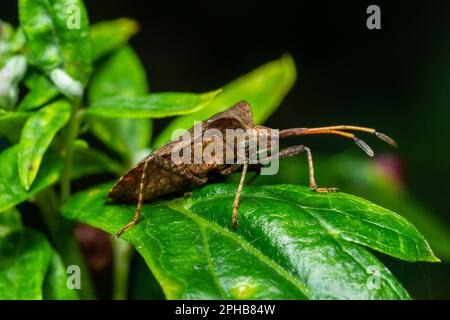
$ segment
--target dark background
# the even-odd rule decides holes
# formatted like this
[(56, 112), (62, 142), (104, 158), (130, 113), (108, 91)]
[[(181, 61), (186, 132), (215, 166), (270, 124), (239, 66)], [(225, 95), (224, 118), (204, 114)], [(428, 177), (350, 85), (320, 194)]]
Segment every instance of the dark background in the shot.
[[(266, 62), (278, 58), (285, 52), (291, 53), (297, 65), (298, 77), (296, 84), (278, 110), (268, 121), (268, 125), (276, 128), (320, 126), (334, 124), (353, 124), (375, 127), (396, 138), (400, 146), (398, 153), (407, 187), (417, 199), (438, 216), (450, 224), (448, 205), (450, 172), (448, 164), (449, 152), (448, 127), (450, 120), (450, 1), (317, 1), (182, 1), (85, 0), (91, 22), (113, 19), (124, 16), (140, 21), (142, 31), (130, 41), (146, 67), (152, 91), (193, 91), (202, 92), (214, 89)], [(324, 136), (306, 139), (312, 148), (322, 153), (337, 153), (348, 146), (348, 141)], [(382, 30), (368, 30), (366, 26), (366, 7), (375, 3), (381, 7)], [(17, 25), (16, 1), (2, 0), (0, 17)], [(383, 144), (373, 141), (375, 151), (388, 149)], [(156, 125), (156, 130), (160, 130), (166, 122), (160, 120)], [(425, 287), (424, 299), (433, 295)], [(427, 286), (427, 275), (419, 275)]]

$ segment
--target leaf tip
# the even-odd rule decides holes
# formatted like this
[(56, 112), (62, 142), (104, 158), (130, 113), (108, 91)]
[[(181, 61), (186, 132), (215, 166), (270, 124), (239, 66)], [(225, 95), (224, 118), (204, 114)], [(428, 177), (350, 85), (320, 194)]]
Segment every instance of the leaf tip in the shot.
[(28, 192), (30, 189), (31, 185), (28, 180), (28, 178), (22, 179), (21, 177), (20, 182), (20, 183), (23, 189)]
[(435, 255), (431, 250), (430, 253), (430, 254), (426, 261), (435, 263), (439, 263), (443, 261), (436, 256)]
[(31, 186), (32, 180), (33, 182), (32, 175), (32, 170), (33, 168), (30, 169), (30, 165), (29, 163), (25, 165), (20, 165), (20, 159), (19, 161), (19, 165), (18, 169), (19, 177), (20, 184), (24, 190), (28, 192)]
[(141, 27), (138, 21), (134, 19), (126, 17), (121, 18), (117, 19), (117, 22), (122, 24), (128, 28), (131, 34), (135, 34), (139, 32)]
[(291, 75), (293, 82), (297, 77), (297, 70), (295, 62), (291, 54), (287, 52), (282, 55), (280, 60), (282, 64), (285, 68), (285, 70), (288, 70), (290, 75)]

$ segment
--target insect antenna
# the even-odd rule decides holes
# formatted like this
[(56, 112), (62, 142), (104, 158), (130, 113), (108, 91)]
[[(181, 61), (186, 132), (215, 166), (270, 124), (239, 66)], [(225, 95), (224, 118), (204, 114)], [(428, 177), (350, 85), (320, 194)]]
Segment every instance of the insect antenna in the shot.
[(349, 130), (350, 131), (359, 131), (369, 133), (374, 135), (385, 142), (394, 147), (398, 147), (397, 142), (396, 144), (395, 140), (383, 133), (377, 131), (376, 129), (358, 126), (348, 125), (336, 125), (334, 126), (330, 126), (314, 128), (309, 129), (305, 128), (302, 130), (311, 131), (333, 130), (345, 131)]
[(391, 145), (391, 146), (398, 147), (397, 143), (391, 138), (385, 134), (380, 132), (375, 132), (374, 134), (380, 139)]
[(296, 136), (318, 134), (333, 134), (338, 135), (354, 140), (357, 146), (361, 148), (365, 153), (372, 157), (374, 156), (374, 153), (370, 146), (362, 140), (351, 133), (346, 132), (343, 130), (350, 130), (366, 132), (372, 134), (378, 137), (378, 138), (395, 147), (397, 147), (397, 143), (391, 138), (385, 134), (379, 132), (374, 129), (370, 128), (356, 126), (342, 125), (334, 126), (312, 128), (296, 128), (281, 130), (279, 136), (283, 138), (291, 136)]

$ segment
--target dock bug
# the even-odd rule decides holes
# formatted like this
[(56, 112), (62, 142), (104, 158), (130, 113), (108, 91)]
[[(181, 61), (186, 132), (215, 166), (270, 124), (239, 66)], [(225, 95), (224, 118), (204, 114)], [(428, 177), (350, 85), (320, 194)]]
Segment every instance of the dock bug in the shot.
[[(228, 129), (246, 133), (250, 129), (257, 133), (255, 142), (259, 143), (262, 137), (270, 140), (274, 134), (274, 129), (254, 124), (250, 105), (246, 101), (241, 101), (232, 107), (215, 115), (209, 119), (201, 122), (202, 134), (195, 136), (195, 126), (186, 132), (190, 140), (188, 144), (180, 139), (176, 139), (153, 151), (119, 179), (106, 196), (118, 202), (137, 202), (135, 213), (131, 221), (124, 226), (116, 233), (118, 237), (137, 223), (139, 219), (143, 201), (150, 201), (171, 193), (189, 190), (190, 188), (200, 186), (219, 176), (226, 176), (235, 172), (242, 172), (232, 209), (232, 229), (237, 227), (237, 216), (240, 196), (247, 171), (253, 171), (259, 174), (263, 162), (271, 161), (293, 156), (305, 152), (308, 160), (309, 176), (309, 184), (312, 191), (317, 192), (337, 192), (338, 188), (323, 188), (317, 186), (314, 176), (313, 162), (310, 149), (303, 145), (292, 146), (275, 152), (270, 143), (266, 145), (266, 151), (271, 154), (264, 159), (259, 159), (257, 163), (250, 163), (249, 146), (250, 142), (247, 136), (244, 144), (235, 142), (242, 138), (237, 134), (231, 145), (222, 140), (222, 159), (225, 159), (227, 151), (234, 151), (234, 160), (237, 160), (238, 149), (244, 150), (244, 161), (232, 163), (220, 162), (196, 163), (194, 152), (199, 145), (203, 151), (213, 139), (203, 139), (203, 133), (210, 129), (221, 133), (224, 138)], [(372, 134), (391, 145), (396, 146), (395, 141), (386, 135), (370, 128), (346, 125), (337, 125), (317, 128), (293, 128), (276, 131), (277, 138), (318, 134), (333, 134), (352, 139), (363, 150), (370, 156), (374, 154), (371, 148), (363, 141), (347, 131), (360, 131)], [(182, 144), (190, 150), (186, 162), (173, 161), (173, 150)]]

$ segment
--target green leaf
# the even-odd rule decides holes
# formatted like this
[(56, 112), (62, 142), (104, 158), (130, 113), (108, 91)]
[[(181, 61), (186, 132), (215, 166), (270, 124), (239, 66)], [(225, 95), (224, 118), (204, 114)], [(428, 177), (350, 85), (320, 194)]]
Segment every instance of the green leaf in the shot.
[(91, 25), (90, 31), (92, 42), (92, 58), (94, 62), (106, 54), (118, 49), (127, 43), (130, 37), (139, 31), (139, 26), (136, 21), (128, 18), (121, 18), (116, 20), (104, 21)]
[(17, 230), (23, 229), (22, 228), (22, 223), (20, 213), (17, 209), (13, 207), (3, 212), (0, 212), (0, 238), (4, 237), (8, 234)]
[(44, 281), (43, 290), (43, 298), (46, 300), (76, 300), (79, 298), (75, 290), (69, 289), (67, 286), (67, 275), (66, 270), (62, 261), (60, 257), (54, 249), (52, 255), (47, 273)]
[(0, 136), (16, 137), (20, 134), (21, 128), (25, 122), (29, 115), (29, 113), (23, 112), (8, 112), (0, 109)]
[[(91, 44), (89, 36), (89, 25), (87, 13), (82, 0), (19, 0), (19, 17), (20, 23), (24, 31), (30, 55), (32, 62), (46, 72), (47, 76), (51, 76), (55, 70), (60, 70), (76, 81), (86, 84), (91, 70)], [(54, 83), (59, 87), (60, 83)]]
[[(244, 187), (239, 210), (239, 226), (235, 232), (230, 230), (231, 210), (237, 185), (208, 185), (193, 193), (190, 199), (183, 198), (143, 205), (141, 222), (125, 233), (122, 238), (132, 243), (144, 258), (169, 299), (218, 298), (263, 299), (294, 299), (307, 297), (313, 299), (408, 299), (408, 294), (389, 271), (364, 246), (409, 261), (437, 261), (426, 241), (413, 225), (399, 215), (360, 198), (341, 193), (331, 194), (312, 193), (306, 186), (282, 185), (259, 187)], [(63, 208), (63, 213), (66, 217), (83, 222), (113, 233), (129, 221), (135, 209), (135, 204), (112, 204), (103, 199), (110, 185), (104, 185), (75, 195)], [(380, 276), (380, 288), (375, 290), (366, 284), (373, 278), (374, 269)]]
[(52, 249), (45, 237), (39, 233), (30, 230), (12, 233), (3, 238), (0, 238), (0, 299), (5, 300), (32, 299), (42, 299), (42, 288), (46, 271), (51, 257)]
[(131, 97), (142, 96), (148, 93), (148, 88), (145, 70), (136, 53), (130, 46), (125, 46), (106, 58), (98, 67), (95, 73), (93, 74), (88, 92), (88, 98), (91, 104), (103, 98), (107, 97), (118, 96), (116, 95)]
[(57, 97), (59, 94), (59, 92), (48, 77), (33, 71), (30, 75), (25, 78), (25, 84), (28, 88), (30, 90), (27, 94), (22, 100), (17, 108), (19, 110), (25, 111), (26, 110), (32, 110), (41, 107)]
[(103, 153), (95, 149), (89, 148), (75, 148), (72, 169), (71, 173), (72, 175), (72, 179), (76, 179), (90, 175), (101, 173), (108, 172), (112, 173), (116, 175), (120, 175), (124, 168), (118, 163)]
[(0, 68), (2, 68), (7, 60), (13, 55), (17, 54), (21, 52), (25, 45), (25, 39), (23, 31), (21, 27), (18, 27), (15, 31), (12, 25), (4, 21), (0, 20)]
[(2, 69), (0, 69), (0, 108), (11, 109), (16, 105), (18, 98), (19, 92), (18, 85), (24, 76), (27, 68), (27, 64), (26, 59), (23, 55), (15, 55), (8, 59)]
[[(343, 191), (362, 197), (368, 198), (381, 205), (396, 211), (413, 223), (423, 234), (436, 254), (445, 261), (450, 261), (450, 247), (446, 244), (450, 243), (450, 228), (445, 222), (440, 220), (435, 214), (425, 207), (411, 195), (406, 186), (382, 168), (376, 158), (368, 159), (358, 154), (346, 151), (334, 156), (314, 154), (315, 173), (320, 177), (318, 183), (322, 185), (339, 187)], [(284, 183), (308, 183), (308, 178), (306, 157), (300, 156), (282, 160), (277, 175), (271, 176), (260, 176), (253, 184), (260, 185)], [(240, 176), (236, 175), (227, 180), (236, 184)]]
[(3, 90), (6, 85), (12, 84), (17, 85), (21, 81), (24, 76), (27, 69), (27, 64), (25, 56), (21, 55), (14, 55), (6, 61), (6, 63), (0, 71), (0, 75), (1, 85), (0, 90)]
[(19, 175), (22, 186), (25, 190), (29, 190), (37, 174), (43, 157), (46, 151), (56, 134), (68, 121), (70, 117), (71, 109), (70, 103), (65, 100), (59, 100), (52, 103), (32, 114), (28, 119), (22, 131), (18, 156), (19, 166)]
[(450, 247), (446, 244), (450, 243), (450, 227), (435, 214), (425, 207), (416, 199), (411, 194), (406, 186), (383, 169), (376, 160), (369, 160), (355, 156), (351, 156), (347, 153), (322, 160), (317, 168), (323, 172), (324, 182), (332, 180), (347, 191), (362, 197), (369, 197), (378, 203), (393, 209), (400, 213), (418, 227), (429, 242), (434, 251), (446, 262), (450, 262)]
[(201, 94), (171, 92), (155, 93), (142, 97), (129, 97), (123, 96), (107, 97), (96, 102), (85, 112), (90, 115), (100, 116), (110, 118), (160, 118), (191, 113), (200, 110), (208, 105), (220, 91), (220, 90), (210, 92)]
[(172, 121), (154, 141), (154, 146), (157, 147), (170, 141), (172, 133), (177, 129), (188, 129), (192, 127), (195, 121), (200, 121), (205, 120), (217, 113), (225, 110), (241, 100), (246, 100), (252, 107), (255, 124), (262, 124), (278, 106), (283, 99), (294, 84), (296, 76), (296, 68), (291, 56), (285, 55), (281, 59), (270, 62), (235, 80), (224, 86), (220, 95), (217, 96), (211, 104), (197, 112), (187, 115), (179, 117)]
[[(57, 266), (58, 261), (52, 261), (58, 258), (46, 238), (40, 233), (31, 229), (24, 229), (24, 230), (13, 232), (0, 239), (0, 300), (44, 299), (44, 285), (46, 289), (47, 298), (76, 298), (76, 293), (71, 293), (67, 292), (66, 283), (67, 275), (61, 269), (61, 264)], [(45, 278), (49, 268), (53, 274)], [(56, 266), (60, 270), (55, 270)]]
[[(93, 61), (125, 44), (130, 36), (138, 30), (137, 22), (125, 18), (112, 21), (101, 22), (93, 25), (91, 29)], [(21, 102), (19, 106), (19, 110), (30, 110), (38, 108), (49, 102), (58, 96), (59, 92), (51, 80), (45, 76), (34, 72), (24, 81), (30, 91)]]
[(10, 23), (3, 21), (0, 18), (0, 30), (1, 28), (0, 37), (0, 68), (4, 66), (5, 60), (9, 58), (11, 50), (11, 42), (14, 32), (14, 28)]
[[(118, 95), (130, 97), (134, 97), (143, 96), (148, 93), (148, 88), (145, 70), (134, 50), (130, 46), (125, 46), (106, 58), (99, 66), (91, 79), (91, 83), (88, 89), (88, 98), (91, 105), (102, 98), (114, 96)], [(133, 156), (150, 144), (151, 126), (150, 120), (146, 119), (119, 119), (95, 118), (91, 117), (89, 120), (91, 130), (101, 141), (114, 150), (118, 152), (130, 162)]]
[(73, 100), (80, 101), (83, 96), (83, 86), (81, 82), (74, 79), (63, 70), (58, 67), (51, 72), (49, 76), (60, 92)]
[(26, 41), (23, 29), (19, 26), (14, 32), (13, 36), (12, 36), (10, 44), (10, 48), (12, 53), (18, 53), (24, 51), (26, 43)]
[(152, 122), (148, 119), (137, 119), (103, 118), (89, 119), (90, 128), (97, 138), (98, 138), (108, 146), (122, 155), (129, 163), (134, 157), (134, 156), (147, 147), (150, 142), (152, 127)]
[(62, 167), (62, 163), (60, 159), (52, 155), (45, 157), (38, 174), (34, 182), (29, 191), (25, 191), (20, 182), (18, 172), (18, 154), (19, 146), (16, 145), (4, 150), (0, 154), (0, 212), (12, 207), (26, 200), (34, 195), (38, 192), (58, 181)]

